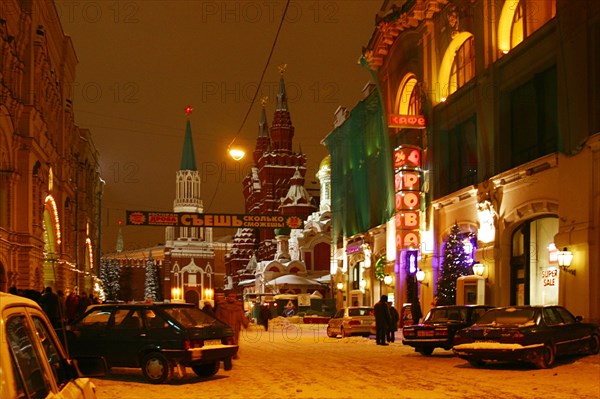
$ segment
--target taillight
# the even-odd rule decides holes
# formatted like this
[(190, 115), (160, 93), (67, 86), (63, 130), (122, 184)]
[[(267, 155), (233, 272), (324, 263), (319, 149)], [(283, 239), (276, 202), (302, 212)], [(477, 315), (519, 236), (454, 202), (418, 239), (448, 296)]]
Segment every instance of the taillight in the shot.
[(517, 330), (517, 331), (513, 333), (512, 338), (514, 341), (514, 343), (523, 344), (524, 344), (525, 338), (525, 336), (521, 331)]
[(362, 323), (358, 320), (352, 320), (347, 324), (352, 325), (359, 325)]
[(185, 350), (187, 350), (195, 348), (199, 348), (203, 346), (203, 341), (199, 339), (192, 339), (190, 340), (185, 340), (184, 342), (184, 346)]
[(413, 329), (408, 329), (404, 328), (402, 332), (404, 336), (414, 336), (415, 334), (415, 330)]
[(438, 336), (448, 336), (448, 329), (446, 328), (436, 328), (435, 331), (435, 335)]

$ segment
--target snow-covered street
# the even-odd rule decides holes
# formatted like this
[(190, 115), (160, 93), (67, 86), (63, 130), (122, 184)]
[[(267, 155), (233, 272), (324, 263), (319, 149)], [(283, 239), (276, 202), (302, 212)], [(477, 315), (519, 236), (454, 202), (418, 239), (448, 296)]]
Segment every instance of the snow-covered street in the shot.
[(328, 338), (325, 333), (326, 325), (292, 324), (281, 318), (275, 319), (267, 333), (258, 325), (241, 332), (239, 356), (231, 371), (220, 370), (216, 376), (203, 381), (187, 368), (187, 376), (181, 379), (174, 378), (166, 385), (153, 385), (146, 383), (139, 369), (114, 369), (112, 374), (100, 379), (94, 379), (99, 399), (126, 398), (270, 398), (428, 398), (555, 398), (600, 399), (600, 355), (558, 359), (553, 369), (538, 370), (527, 365), (507, 364), (495, 364), (477, 369), (447, 351), (436, 349), (431, 357), (422, 356), (409, 347), (401, 345), (400, 338), (388, 346), (377, 346), (373, 337)]

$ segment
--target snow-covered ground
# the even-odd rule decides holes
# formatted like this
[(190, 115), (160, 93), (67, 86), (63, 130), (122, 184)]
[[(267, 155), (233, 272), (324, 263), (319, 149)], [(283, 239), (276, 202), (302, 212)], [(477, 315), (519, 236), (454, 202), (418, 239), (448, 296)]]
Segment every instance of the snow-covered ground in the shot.
[(474, 368), (448, 351), (436, 349), (431, 357), (422, 356), (409, 347), (402, 345), (399, 339), (388, 346), (376, 346), (373, 337), (328, 338), (325, 333), (326, 325), (293, 324), (282, 318), (273, 320), (268, 332), (255, 325), (242, 332), (239, 356), (231, 371), (220, 370), (216, 376), (205, 380), (196, 377), (189, 368), (184, 378), (174, 378), (168, 384), (152, 385), (145, 382), (139, 369), (114, 369), (111, 375), (95, 380), (99, 399), (126, 398), (267, 398), (271, 399), (284, 398), (428, 398), (493, 398), (600, 399), (600, 355), (559, 359), (553, 369), (539, 370), (527, 365), (511, 364), (495, 364), (480, 368)]

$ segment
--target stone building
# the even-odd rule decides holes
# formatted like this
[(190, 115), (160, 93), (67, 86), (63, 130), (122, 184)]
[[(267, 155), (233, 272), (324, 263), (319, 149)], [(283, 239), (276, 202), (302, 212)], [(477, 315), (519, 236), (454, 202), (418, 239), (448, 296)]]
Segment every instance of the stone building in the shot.
[[(443, 266), (444, 244), (454, 223), (463, 231), (476, 238), (464, 244), (480, 277), (470, 276), (475, 285), (457, 293), (457, 300), (472, 298), (494, 305), (560, 304), (590, 320), (600, 321), (598, 290), (600, 283), (600, 52), (600, 3), (592, 1), (540, 0), (484, 0), (404, 1), (384, 1), (376, 19), (376, 28), (363, 51), (363, 61), (377, 79), (394, 159), (396, 213), (394, 225), (396, 254), (391, 285), (398, 302), (409, 299), (409, 286), (416, 285), (424, 312), (432, 305)], [(339, 255), (340, 262), (348, 260), (348, 253)], [(570, 265), (558, 263), (563, 259), (573, 260)], [(356, 238), (346, 237), (345, 244)]]
[(27, 1), (3, 0), (0, 9), (0, 290), (5, 291), (12, 285), (20, 289), (42, 290), (46, 285), (58, 290), (69, 290), (75, 288), (89, 292), (94, 288), (100, 251), (100, 206), (103, 182), (99, 175), (98, 156), (90, 131), (76, 125), (72, 102), (77, 58), (70, 38), (64, 34), (54, 2), (42, 0)]

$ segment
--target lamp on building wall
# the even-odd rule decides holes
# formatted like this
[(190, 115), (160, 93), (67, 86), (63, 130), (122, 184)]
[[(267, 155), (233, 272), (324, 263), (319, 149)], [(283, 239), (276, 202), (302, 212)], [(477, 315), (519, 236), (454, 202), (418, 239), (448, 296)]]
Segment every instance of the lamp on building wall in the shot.
[(338, 282), (336, 286), (338, 290), (342, 290), (344, 288), (344, 284), (342, 282)]
[(562, 251), (558, 251), (557, 256), (557, 261), (560, 268), (562, 270), (573, 275), (577, 274), (576, 273), (574, 269), (570, 269), (571, 264), (573, 259), (573, 254), (570, 250), (569, 252), (565, 246)]
[(383, 280), (386, 285), (391, 285), (392, 281), (393, 281), (393, 277), (392, 276), (388, 274), (387, 276), (386, 274)]
[(415, 275), (418, 282), (422, 284), (422, 285), (429, 286), (429, 282), (425, 282), (426, 272), (422, 270), (418, 270)]
[(483, 264), (479, 263), (475, 263), (472, 267), (474, 274), (478, 276), (483, 276), (485, 270), (485, 266)]

